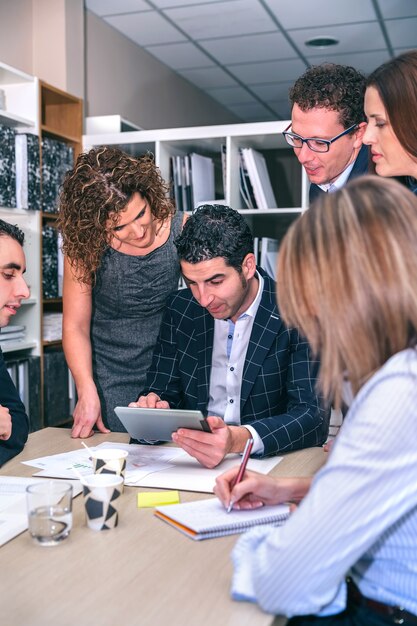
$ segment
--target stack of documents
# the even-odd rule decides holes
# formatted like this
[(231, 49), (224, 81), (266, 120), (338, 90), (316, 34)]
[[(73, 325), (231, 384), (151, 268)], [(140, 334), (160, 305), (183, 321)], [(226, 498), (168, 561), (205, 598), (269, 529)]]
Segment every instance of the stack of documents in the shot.
[(21, 325), (9, 325), (1, 329), (0, 336), (0, 346), (7, 346), (11, 342), (15, 343), (24, 340), (26, 335), (26, 331), (25, 326)]
[[(127, 449), (128, 453), (125, 476), (125, 484), (129, 486), (136, 486), (212, 493), (217, 476), (240, 463), (241, 455), (228, 455), (220, 465), (213, 469), (208, 469), (200, 465), (198, 461), (179, 448), (171, 446), (157, 445), (125, 444), (106, 442), (90, 449), (94, 451), (105, 448)], [(38, 468), (37, 476), (60, 478), (75, 478), (74, 468), (82, 475), (92, 473), (93, 469), (90, 453), (86, 449), (82, 448), (78, 450), (39, 458), (22, 463)], [(249, 459), (248, 468), (264, 474), (268, 473), (282, 460), (281, 456), (263, 459)]]
[(62, 313), (45, 313), (43, 317), (43, 340), (48, 341), (56, 341), (62, 339)]

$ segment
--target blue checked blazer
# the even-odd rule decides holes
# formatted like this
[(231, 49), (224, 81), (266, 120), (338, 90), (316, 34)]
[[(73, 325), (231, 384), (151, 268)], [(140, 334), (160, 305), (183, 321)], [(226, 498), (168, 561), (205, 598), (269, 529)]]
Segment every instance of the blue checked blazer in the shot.
[[(245, 360), (242, 378), (240, 415), (242, 425), (251, 424), (258, 432), (263, 442), (265, 456), (278, 453), (323, 444), (328, 434), (329, 412), (322, 408), (320, 400), (314, 389), (319, 364), (309, 359), (309, 346), (296, 330), (287, 328), (281, 319), (276, 302), (275, 283), (268, 275), (258, 268), (264, 279), (264, 287), (258, 311), (255, 318)], [(162, 400), (167, 400), (172, 408), (198, 409), (207, 414), (214, 333), (214, 319), (194, 298), (189, 289), (182, 289), (168, 299), (151, 365), (147, 375), (147, 388), (141, 395), (155, 392)]]

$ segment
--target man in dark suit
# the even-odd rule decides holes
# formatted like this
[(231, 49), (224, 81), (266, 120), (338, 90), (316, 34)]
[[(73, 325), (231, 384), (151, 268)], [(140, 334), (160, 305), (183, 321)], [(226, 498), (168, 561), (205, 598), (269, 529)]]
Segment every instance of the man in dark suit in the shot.
[[(29, 297), (29, 290), (23, 277), (26, 267), (23, 249), (24, 234), (17, 227), (0, 220), (0, 327), (5, 327), (21, 305), (21, 300)], [(22, 402), (7, 370), (2, 353), (0, 348), (0, 466), (22, 450), (27, 439), (29, 428), (29, 421)]]
[(299, 161), (304, 168), (310, 181), (309, 199), (310, 203), (322, 193), (339, 189), (350, 179), (368, 172), (369, 163), (367, 146), (362, 145), (362, 139), (366, 126), (364, 108), (365, 77), (353, 67), (333, 64), (323, 64), (310, 68), (296, 81), (289, 94), (292, 109), (291, 114), (291, 123), (284, 133), (287, 143), (292, 146)]
[(287, 328), (282, 321), (277, 304), (274, 281), (256, 265), (252, 234), (242, 215), (227, 206), (205, 205), (197, 210), (188, 220), (176, 242), (183, 276), (188, 286), (168, 299), (145, 390), (133, 406), (168, 408), (200, 409), (207, 416), (212, 433), (181, 429), (173, 435), (173, 440), (206, 467), (215, 467), (228, 452), (241, 453), (250, 437), (254, 438), (253, 453), (262, 456), (318, 445), (325, 441), (328, 430), (328, 412), (323, 409), (314, 389), (318, 363), (311, 360), (308, 345), (295, 328)]

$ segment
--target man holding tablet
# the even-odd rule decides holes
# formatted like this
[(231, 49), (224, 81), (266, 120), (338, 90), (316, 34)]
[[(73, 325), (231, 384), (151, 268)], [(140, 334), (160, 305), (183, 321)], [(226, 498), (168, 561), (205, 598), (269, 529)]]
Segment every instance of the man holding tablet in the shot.
[(327, 437), (329, 412), (324, 410), (315, 391), (318, 362), (311, 360), (308, 345), (295, 328), (287, 328), (281, 319), (277, 305), (274, 281), (257, 266), (253, 250), (253, 237), (245, 220), (236, 210), (220, 205), (203, 205), (189, 218), (176, 242), (183, 275), (188, 287), (174, 294), (168, 299), (147, 379), (147, 387), (131, 407), (199, 409), (206, 415), (212, 433), (181, 428), (171, 436), (175, 442), (203, 465), (211, 468), (219, 464), (226, 454), (243, 452), (247, 439), (254, 438), (252, 454), (264, 456), (322, 444)]

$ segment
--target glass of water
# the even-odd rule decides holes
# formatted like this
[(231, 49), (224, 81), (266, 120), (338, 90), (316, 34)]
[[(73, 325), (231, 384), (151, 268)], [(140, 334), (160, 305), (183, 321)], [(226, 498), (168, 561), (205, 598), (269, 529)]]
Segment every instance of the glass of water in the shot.
[(30, 485), (26, 488), (27, 496), (28, 517), (29, 525), (29, 532), (37, 544), (45, 546), (52, 546), (57, 545), (69, 535), (72, 527), (72, 485), (67, 482), (48, 480), (38, 483)]

